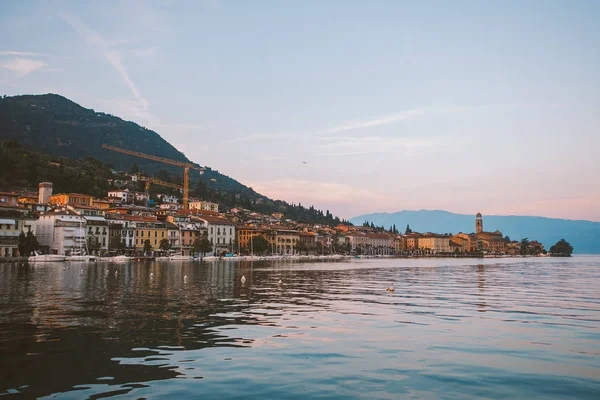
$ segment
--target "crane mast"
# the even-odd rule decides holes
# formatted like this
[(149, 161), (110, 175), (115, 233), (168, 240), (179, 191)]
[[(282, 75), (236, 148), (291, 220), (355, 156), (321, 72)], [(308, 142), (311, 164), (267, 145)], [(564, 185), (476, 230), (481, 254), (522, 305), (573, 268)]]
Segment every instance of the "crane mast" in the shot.
[[(203, 174), (205, 168), (198, 167), (192, 163), (182, 162), (148, 154), (121, 148), (114, 146), (103, 144), (102, 147), (109, 150), (132, 156), (176, 166), (183, 168), (184, 177), (183, 182), (183, 208), (187, 210), (189, 205), (189, 169), (196, 170)], [(165, 182), (154, 179), (154, 183), (165, 186), (172, 185)], [(181, 188), (179, 185), (173, 185), (177, 188)], [(150, 180), (147, 180), (147, 186)]]

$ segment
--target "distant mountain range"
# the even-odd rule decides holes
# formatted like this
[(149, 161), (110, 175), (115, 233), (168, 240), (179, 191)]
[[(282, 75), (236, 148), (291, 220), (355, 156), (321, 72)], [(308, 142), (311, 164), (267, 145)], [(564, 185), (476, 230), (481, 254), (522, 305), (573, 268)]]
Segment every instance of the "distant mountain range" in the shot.
[[(523, 238), (540, 241), (548, 249), (559, 240), (563, 238), (569, 242), (574, 248), (574, 252), (580, 254), (600, 254), (600, 222), (595, 222), (580, 220), (569, 220), (552, 218), (525, 216), (509, 216), (483, 215), (484, 231), (493, 231), (498, 230), (513, 240), (519, 240)], [(436, 210), (420, 210), (418, 211), (403, 211), (392, 213), (379, 213), (362, 215), (349, 219), (353, 224), (360, 225), (366, 221), (372, 222), (377, 226), (388, 227), (395, 224), (397, 229), (403, 232), (408, 223), (413, 231), (422, 232), (451, 233), (471, 233), (475, 231), (475, 215), (466, 215)]]

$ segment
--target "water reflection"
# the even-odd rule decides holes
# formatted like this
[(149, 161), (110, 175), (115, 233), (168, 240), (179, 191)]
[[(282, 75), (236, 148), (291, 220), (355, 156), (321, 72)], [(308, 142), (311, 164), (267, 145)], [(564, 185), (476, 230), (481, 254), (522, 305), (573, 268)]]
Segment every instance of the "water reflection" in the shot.
[[(488, 374), (487, 379), (515, 379), (520, 374), (535, 373), (550, 380), (559, 364), (564, 386), (577, 386), (580, 394), (600, 387), (600, 295), (590, 287), (590, 282), (600, 283), (597, 260), (578, 263), (579, 278), (565, 272), (573, 265), (546, 261), (489, 262), (468, 264), (468, 260), (376, 260), (370, 261), (330, 263), (145, 263), (123, 264), (0, 266), (0, 366), (3, 373), (0, 392), (21, 392), (28, 397), (54, 396), (72, 398), (134, 394), (138, 397), (166, 397), (175, 392), (184, 395), (220, 393), (224, 397), (251, 396), (277, 398), (328, 395), (339, 397), (361, 393), (375, 397), (389, 397), (393, 393), (446, 393), (449, 376)], [(384, 292), (389, 283), (395, 283), (396, 293)], [(488, 394), (485, 384), (472, 397)], [(502, 383), (488, 383), (498, 394)]]

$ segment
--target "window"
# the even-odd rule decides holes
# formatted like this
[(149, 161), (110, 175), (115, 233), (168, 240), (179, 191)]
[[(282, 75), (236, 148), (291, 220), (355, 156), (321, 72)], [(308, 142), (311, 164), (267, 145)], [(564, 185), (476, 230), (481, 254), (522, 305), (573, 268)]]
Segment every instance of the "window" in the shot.
[(156, 239), (158, 237), (157, 233), (158, 235), (158, 231), (155, 230), (154, 232), (156, 234), (154, 235)]
[(19, 229), (19, 221), (15, 221), (15, 228), (16, 230)]

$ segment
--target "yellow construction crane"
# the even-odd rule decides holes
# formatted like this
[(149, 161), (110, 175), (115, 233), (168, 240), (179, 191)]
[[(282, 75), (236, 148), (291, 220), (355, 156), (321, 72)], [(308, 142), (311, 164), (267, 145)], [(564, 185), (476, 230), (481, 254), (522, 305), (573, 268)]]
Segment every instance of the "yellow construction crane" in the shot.
[(183, 186), (167, 182), (154, 178), (147, 177), (138, 175), (138, 180), (145, 182), (145, 192), (146, 196), (145, 205), (148, 206), (149, 195), (150, 185), (153, 184), (180, 190), (183, 191), (184, 187)]
[(175, 189), (182, 190), (182, 192), (184, 188), (183, 186), (167, 182), (154, 178), (146, 177), (142, 176), (138, 176), (138, 180), (146, 182), (145, 183), (145, 189), (147, 192), (150, 188), (150, 184), (154, 184)]
[(183, 187), (183, 208), (187, 210), (189, 201), (189, 170), (191, 169), (199, 171), (202, 175), (204, 172), (204, 168), (197, 167), (193, 164), (169, 159), (162, 157), (147, 154), (135, 151), (123, 149), (118, 147), (105, 144), (101, 146), (106, 149), (125, 154), (154, 161), (176, 166), (183, 168), (184, 172)]

